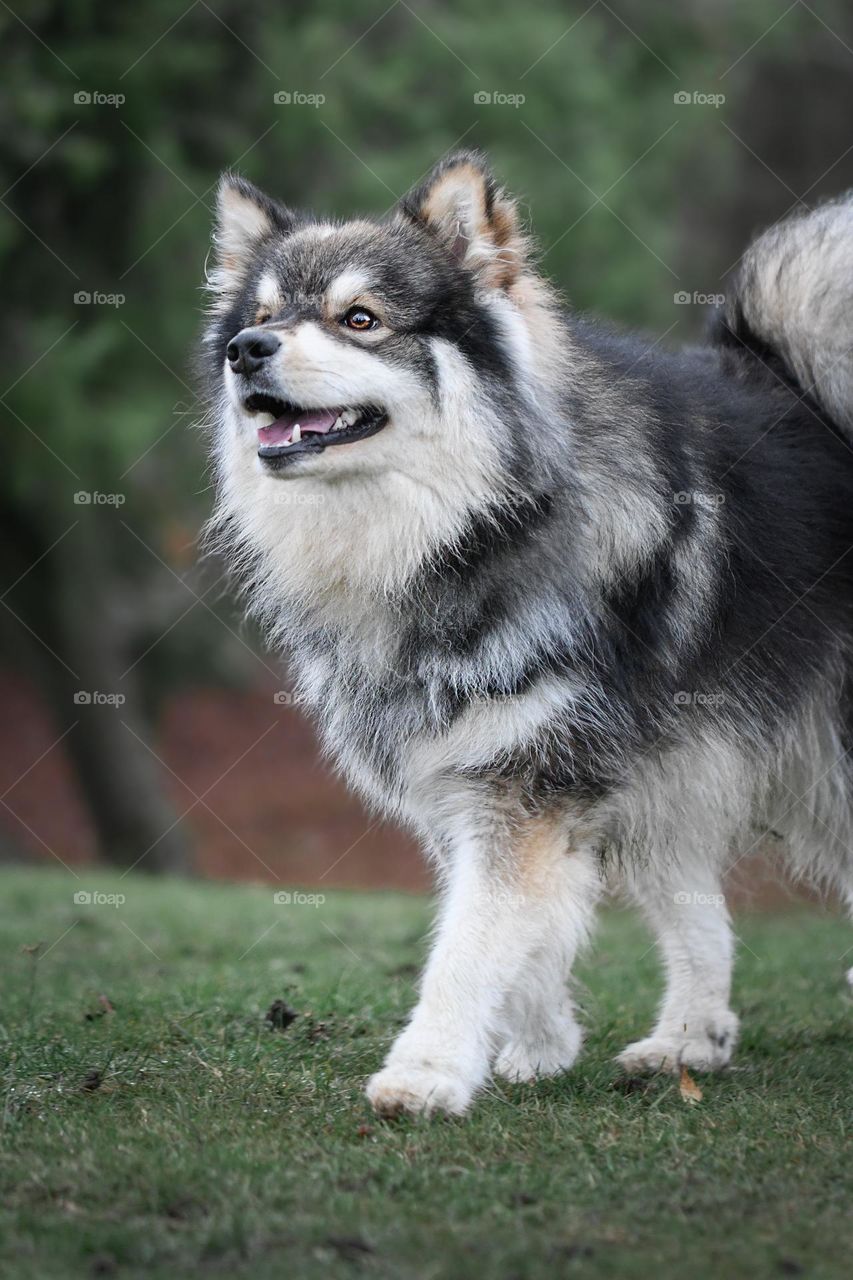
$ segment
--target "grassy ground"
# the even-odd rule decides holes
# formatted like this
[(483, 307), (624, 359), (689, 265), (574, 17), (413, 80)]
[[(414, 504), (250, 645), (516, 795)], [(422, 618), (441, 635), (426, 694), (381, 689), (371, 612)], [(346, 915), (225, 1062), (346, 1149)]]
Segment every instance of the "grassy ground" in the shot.
[[(582, 1061), (571, 1075), (533, 1087), (494, 1085), (466, 1121), (377, 1122), (359, 1092), (410, 1005), (429, 915), (425, 901), (393, 895), (330, 894), (324, 903), (275, 904), (271, 889), (94, 877), (75, 882), (65, 873), (15, 871), (2, 874), (0, 1044), (6, 1095), (0, 1150), (0, 1267), (23, 1280), (70, 1276), (187, 1277), (501, 1277), (505, 1280), (561, 1276), (718, 1278), (802, 1275), (812, 1280), (847, 1275), (852, 1240), (842, 1142), (850, 1105), (850, 1002), (842, 983), (849, 928), (814, 909), (742, 920), (735, 1004), (746, 1020), (736, 1067), (723, 1077), (703, 1079), (704, 1100), (689, 1106), (670, 1079), (621, 1086), (611, 1056), (647, 1026), (659, 980), (647, 937), (630, 914), (610, 914), (583, 969), (581, 994), (591, 1032)], [(286, 1029), (274, 1029), (264, 1015), (281, 998), (300, 1014)], [(79, 888), (126, 895), (121, 905), (74, 904)]]

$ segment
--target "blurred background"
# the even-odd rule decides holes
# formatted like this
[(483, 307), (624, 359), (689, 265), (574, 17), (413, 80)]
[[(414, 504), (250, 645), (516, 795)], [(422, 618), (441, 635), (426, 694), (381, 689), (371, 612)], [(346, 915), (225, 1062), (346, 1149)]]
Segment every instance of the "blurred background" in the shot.
[[(287, 202), (328, 215), (384, 211), (444, 153), (457, 145), (483, 147), (506, 184), (521, 195), (540, 245), (542, 266), (576, 306), (648, 330), (664, 344), (695, 340), (751, 233), (785, 214), (853, 184), (853, 12), (847, 0), (601, 0), (520, 5), (509, 0), (321, 0), (204, 0), (113, 5), (84, 0), (11, 0), (0, 7), (5, 127), (0, 138), (0, 255), (3, 285), (0, 639), (0, 861), (91, 862), (290, 883), (420, 888), (428, 879), (408, 838), (367, 816), (319, 759), (313, 732), (290, 702), (287, 672), (243, 622), (220, 563), (201, 557), (198, 539), (212, 499), (191, 368), (215, 184), (221, 168), (234, 167)], [(751, 862), (740, 887), (761, 893), (759, 873)]]

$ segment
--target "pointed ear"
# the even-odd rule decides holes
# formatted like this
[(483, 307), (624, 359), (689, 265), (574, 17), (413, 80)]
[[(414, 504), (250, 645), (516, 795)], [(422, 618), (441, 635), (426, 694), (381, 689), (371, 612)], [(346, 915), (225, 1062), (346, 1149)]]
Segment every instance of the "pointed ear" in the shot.
[(214, 299), (214, 310), (224, 309), (242, 285), (246, 272), (261, 241), (272, 233), (287, 234), (297, 223), (296, 215), (263, 193), (251, 183), (236, 174), (224, 172), (219, 181), (216, 203), (216, 219), (213, 237), (214, 266), (207, 274), (207, 282)]
[(495, 288), (508, 288), (515, 280), (524, 266), (526, 246), (515, 201), (497, 185), (483, 157), (473, 152), (457, 152), (440, 161), (424, 181), (404, 197), (398, 208), (402, 215), (426, 227), (436, 234), (457, 262), (473, 272), (484, 286)]

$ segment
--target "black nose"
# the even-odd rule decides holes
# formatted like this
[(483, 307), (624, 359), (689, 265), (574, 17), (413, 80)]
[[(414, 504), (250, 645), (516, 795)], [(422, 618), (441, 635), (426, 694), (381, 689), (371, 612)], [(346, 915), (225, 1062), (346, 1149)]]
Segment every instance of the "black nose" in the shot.
[(248, 328), (241, 331), (227, 346), (226, 357), (233, 372), (237, 373), (252, 374), (271, 356), (277, 351), (280, 345), (280, 339), (273, 333), (262, 328)]

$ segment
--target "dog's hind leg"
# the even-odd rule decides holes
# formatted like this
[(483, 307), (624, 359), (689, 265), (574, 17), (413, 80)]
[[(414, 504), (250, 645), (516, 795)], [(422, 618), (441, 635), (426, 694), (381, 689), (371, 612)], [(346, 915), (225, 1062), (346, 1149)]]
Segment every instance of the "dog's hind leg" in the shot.
[(516, 983), (506, 997), (501, 1012), (497, 1038), (497, 1053), (493, 1068), (494, 1073), (515, 1082), (556, 1075), (570, 1068), (578, 1055), (583, 1037), (567, 984), (571, 968), (578, 951), (590, 933), (597, 901), (602, 889), (596, 860), (592, 854), (578, 852), (566, 858), (554, 875), (553, 892), (560, 905), (558, 916), (549, 933), (528, 959)]
[(570, 1069), (579, 1053), (583, 1036), (566, 983), (569, 962), (559, 949), (558, 954), (562, 962), (558, 964), (554, 956), (538, 953), (528, 962), (521, 982), (507, 998), (502, 1011), (498, 1036), (499, 1046), (493, 1069), (495, 1074), (514, 1082), (522, 1082), (555, 1075)]
[(729, 1007), (733, 951), (733, 937), (718, 874), (710, 868), (685, 870), (673, 866), (666, 872), (633, 872), (628, 886), (655, 932), (666, 973), (666, 992), (651, 1036), (629, 1045), (619, 1056), (619, 1062), (630, 1073), (665, 1070), (678, 1071), (682, 1065), (701, 1071), (721, 1068), (729, 1062), (737, 1037), (738, 1019)]

